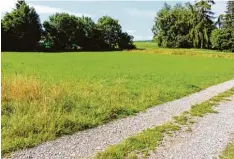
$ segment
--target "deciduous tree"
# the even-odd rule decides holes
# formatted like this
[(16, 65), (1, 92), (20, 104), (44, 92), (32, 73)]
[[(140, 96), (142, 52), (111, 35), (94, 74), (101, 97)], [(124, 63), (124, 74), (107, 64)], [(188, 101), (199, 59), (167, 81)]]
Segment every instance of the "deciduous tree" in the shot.
[(21, 0), (17, 2), (16, 7), (12, 12), (8, 13), (3, 17), (2, 22), (2, 28), (6, 34), (2, 36), (2, 40), (5, 41), (4, 44), (3, 48), (7, 50), (27, 51), (31, 51), (36, 49), (37, 44), (41, 37), (42, 27), (40, 21), (39, 15), (38, 15), (33, 7), (29, 7), (25, 2)]

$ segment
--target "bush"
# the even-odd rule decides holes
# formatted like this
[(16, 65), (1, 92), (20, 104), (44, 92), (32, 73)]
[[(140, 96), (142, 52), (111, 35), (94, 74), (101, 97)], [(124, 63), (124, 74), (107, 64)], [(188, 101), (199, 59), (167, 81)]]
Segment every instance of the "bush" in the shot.
[(213, 31), (211, 35), (211, 38), (212, 48), (220, 50), (223, 50), (230, 51), (234, 52), (234, 29), (217, 29), (213, 30)]
[(175, 43), (175, 48), (188, 48), (192, 47), (192, 43), (189, 37), (187, 36), (177, 36), (177, 39)]
[(118, 46), (120, 50), (122, 50), (127, 49), (125, 50), (131, 49), (135, 49), (136, 48), (133, 44), (133, 36), (131, 36), (124, 32), (125, 33), (121, 33), (119, 43), (118, 41)]
[(28, 6), (24, 0), (18, 0), (15, 8), (11, 13), (6, 13), (1, 22), (2, 40), (2, 50), (5, 51), (74, 51), (95, 51), (118, 50), (132, 49), (136, 47), (133, 44), (133, 37), (126, 33), (122, 32), (122, 28), (118, 21), (108, 16), (104, 16), (98, 19), (96, 24), (91, 18), (82, 16), (83, 17), (76, 17), (75, 15), (71, 15), (67, 13), (56, 13), (50, 16), (49, 19), (44, 22), (42, 27), (39, 16), (36, 12), (34, 8)]

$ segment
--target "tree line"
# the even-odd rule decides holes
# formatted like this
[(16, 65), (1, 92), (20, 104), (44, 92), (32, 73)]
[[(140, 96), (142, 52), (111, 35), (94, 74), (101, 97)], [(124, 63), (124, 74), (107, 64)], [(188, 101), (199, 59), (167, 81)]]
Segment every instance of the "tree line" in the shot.
[(133, 44), (133, 37), (127, 33), (122, 31), (122, 28), (118, 21), (108, 16), (104, 16), (98, 19), (97, 24), (89, 17), (78, 17), (65, 13), (56, 13), (50, 17), (42, 25), (39, 16), (34, 8), (29, 6), (24, 0), (20, 0), (16, 2), (16, 7), (10, 13), (6, 13), (3, 18), (1, 22), (2, 44), (2, 51), (61, 51), (84, 50), (90, 51), (97, 50), (117, 50), (132, 49), (136, 47)]
[[(1, 21), (2, 43), (2, 51), (75, 51), (80, 50), (89, 51), (98, 50), (102, 51), (107, 50), (115, 50), (134, 49), (133, 41), (133, 37), (127, 33), (122, 31), (122, 28), (118, 21), (108, 16), (104, 16), (98, 19), (96, 23), (89, 17), (78, 17), (65, 13), (56, 13), (42, 24), (41, 24), (39, 15), (33, 7), (29, 7), (24, 0), (18, 0), (14, 9), (10, 13), (6, 13)], [(225, 13), (217, 17), (219, 18), (214, 17), (214, 13), (211, 8), (215, 3), (213, 0), (198, 0), (194, 4), (188, 3), (183, 4), (178, 4), (173, 7), (167, 4), (157, 13), (152, 30), (154, 36), (153, 40), (156, 41), (159, 47), (176, 48), (200, 48), (224, 50), (234, 51), (234, 1), (227, 1), (227, 7)]]
[(211, 49), (226, 50), (234, 52), (234, 1), (227, 1), (227, 5), (225, 13), (218, 16), (217, 20), (215, 21), (214, 13), (211, 8), (215, 3), (213, 0), (201, 0), (194, 3), (195, 4), (187, 3), (183, 4), (185, 5), (177, 4), (172, 7), (166, 3), (164, 6), (157, 14), (155, 18), (154, 23), (152, 30), (154, 35), (154, 39), (158, 44), (159, 47), (178, 48), (204, 48)]

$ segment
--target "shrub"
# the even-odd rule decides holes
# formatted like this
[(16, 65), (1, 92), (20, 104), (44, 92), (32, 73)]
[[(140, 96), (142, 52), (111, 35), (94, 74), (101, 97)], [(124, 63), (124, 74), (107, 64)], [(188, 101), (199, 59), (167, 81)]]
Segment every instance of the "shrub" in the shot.
[(217, 29), (213, 30), (211, 37), (212, 48), (220, 50), (225, 50), (234, 52), (234, 29)]

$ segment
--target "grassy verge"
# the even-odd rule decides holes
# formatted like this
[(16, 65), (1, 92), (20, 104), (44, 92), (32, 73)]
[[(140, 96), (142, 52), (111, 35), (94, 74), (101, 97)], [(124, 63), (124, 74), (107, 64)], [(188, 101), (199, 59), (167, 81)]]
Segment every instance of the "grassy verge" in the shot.
[(52, 140), (65, 134), (71, 134), (78, 131), (94, 127), (115, 119), (135, 114), (140, 111), (143, 111), (152, 106), (176, 99), (205, 88), (212, 85), (234, 78), (234, 63), (233, 59), (210, 58), (152, 54), (123, 52), (87, 53), (50, 53), (46, 54), (34, 53), (2, 53), (2, 153), (5, 154), (20, 149), (37, 145), (45, 141)]
[(229, 144), (225, 149), (220, 157), (220, 159), (233, 159), (234, 157), (234, 142), (233, 142)]
[[(147, 157), (150, 151), (155, 150), (155, 149), (160, 143), (165, 135), (170, 134), (176, 131), (181, 130), (182, 126), (186, 125), (189, 126), (193, 123), (192, 117), (194, 116), (201, 117), (209, 113), (215, 113), (214, 109), (213, 111), (213, 106), (217, 105), (220, 101), (225, 100), (234, 93), (234, 88), (233, 88), (229, 90), (216, 96), (211, 99), (200, 104), (194, 105), (189, 112), (185, 112), (183, 113), (179, 116), (174, 117), (174, 121), (171, 122), (163, 125), (154, 127), (155, 128), (148, 129), (142, 132), (135, 136), (130, 137), (125, 140), (121, 143), (117, 145), (111, 146), (104, 151), (97, 154), (95, 158), (100, 159), (115, 159), (134, 158), (138, 158), (139, 154), (142, 157)], [(233, 147), (229, 146), (227, 151)]]

